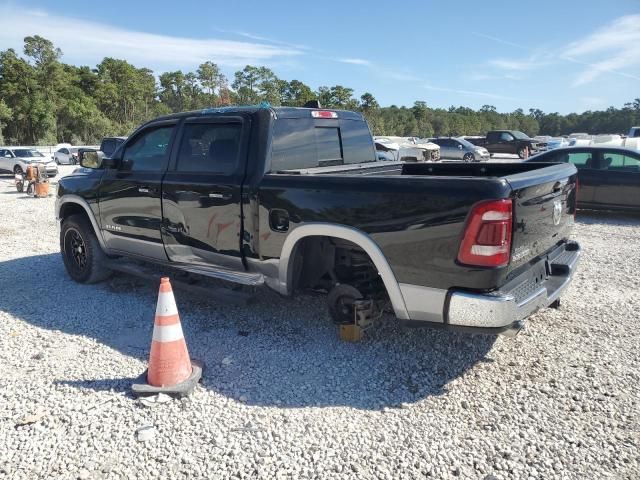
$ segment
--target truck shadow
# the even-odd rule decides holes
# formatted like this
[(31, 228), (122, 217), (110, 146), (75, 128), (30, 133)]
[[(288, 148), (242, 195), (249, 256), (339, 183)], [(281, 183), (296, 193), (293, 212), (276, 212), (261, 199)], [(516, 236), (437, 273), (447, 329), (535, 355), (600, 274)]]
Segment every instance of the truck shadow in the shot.
[[(479, 362), (484, 362), (495, 341), (495, 337), (469, 335), (426, 329), (401, 329), (392, 317), (384, 317), (381, 325), (362, 342), (353, 345), (339, 340), (336, 327), (329, 321), (323, 297), (307, 296), (285, 299), (265, 289), (258, 292), (254, 303), (246, 306), (223, 305), (177, 290), (176, 297), (191, 356), (206, 362), (202, 387), (249, 405), (298, 408), (303, 407), (349, 406), (360, 409), (392, 408), (446, 392), (448, 383), (462, 376)], [(66, 274), (59, 254), (46, 254), (0, 262), (0, 309), (38, 328), (91, 338), (124, 356), (146, 361), (151, 337), (157, 291), (157, 287), (121, 275), (100, 285), (79, 285), (70, 280)], [(133, 377), (114, 374), (126, 360), (114, 359), (112, 368), (93, 378), (75, 379), (58, 378), (57, 383), (90, 390), (128, 391)], [(74, 360), (91, 363), (91, 350)], [(60, 342), (74, 342), (63, 337)]]

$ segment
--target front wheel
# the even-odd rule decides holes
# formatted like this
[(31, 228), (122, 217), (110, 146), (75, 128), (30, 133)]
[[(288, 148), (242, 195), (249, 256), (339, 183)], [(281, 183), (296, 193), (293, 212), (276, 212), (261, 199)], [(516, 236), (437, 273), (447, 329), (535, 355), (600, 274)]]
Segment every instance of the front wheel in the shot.
[(15, 175), (23, 175), (23, 171), (20, 165), (16, 165), (13, 171)]
[(520, 147), (517, 152), (517, 154), (520, 159), (524, 159), (528, 158), (529, 154), (528, 155), (529, 152), (527, 147)]
[(466, 162), (473, 162), (475, 161), (475, 157), (473, 153), (466, 153), (463, 157), (463, 161)]
[(80, 283), (97, 283), (109, 277), (111, 272), (105, 265), (107, 258), (100, 246), (94, 231), (87, 218), (81, 215), (73, 215), (63, 220), (60, 233), (60, 248), (66, 270), (73, 280)]

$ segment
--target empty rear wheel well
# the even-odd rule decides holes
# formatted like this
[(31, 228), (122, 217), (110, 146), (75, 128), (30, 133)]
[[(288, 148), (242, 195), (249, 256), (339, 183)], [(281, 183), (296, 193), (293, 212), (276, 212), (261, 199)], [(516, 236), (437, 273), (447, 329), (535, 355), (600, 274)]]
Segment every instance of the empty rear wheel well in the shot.
[(338, 284), (348, 284), (354, 286), (366, 297), (373, 297), (386, 296), (386, 290), (383, 282), (371, 258), (361, 247), (354, 243), (340, 238), (327, 236), (309, 236), (302, 239), (297, 243), (293, 253), (292, 274), (291, 278), (293, 291), (309, 289), (328, 291)]

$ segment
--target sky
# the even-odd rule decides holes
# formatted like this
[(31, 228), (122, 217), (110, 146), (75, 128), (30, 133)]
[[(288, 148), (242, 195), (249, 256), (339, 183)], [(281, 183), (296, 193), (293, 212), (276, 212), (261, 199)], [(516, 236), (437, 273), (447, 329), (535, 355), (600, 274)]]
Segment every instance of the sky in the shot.
[(315, 90), (320, 86), (342, 85), (354, 89), (357, 96), (370, 91), (381, 105), (412, 105), (418, 99), (433, 107), (494, 105), (499, 111), (538, 108), (546, 112), (570, 113), (618, 107), (640, 96), (640, 0), (578, 1), (521, 0), (517, 2), (439, 1), (418, 0), (389, 2), (352, 0), (311, 2), (288, 0), (127, 1), (88, 2), (83, 0), (0, 2), (0, 51), (11, 47), (21, 52), (24, 36), (39, 34), (53, 41), (63, 52), (63, 62), (94, 67), (106, 56), (125, 59), (137, 66), (152, 68), (156, 74), (174, 70), (193, 71), (207, 59), (219, 64), (228, 78), (247, 64), (269, 66), (280, 78), (301, 80)]

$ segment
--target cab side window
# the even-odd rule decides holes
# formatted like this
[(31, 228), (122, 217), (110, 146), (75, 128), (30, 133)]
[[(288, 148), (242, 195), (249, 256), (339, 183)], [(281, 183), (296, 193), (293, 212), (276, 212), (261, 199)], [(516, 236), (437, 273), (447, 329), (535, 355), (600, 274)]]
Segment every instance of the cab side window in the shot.
[(135, 138), (132, 143), (128, 144), (124, 151), (121, 169), (128, 171), (152, 171), (156, 172), (163, 171), (166, 167), (170, 151), (169, 145), (174, 128), (174, 126), (162, 126), (160, 127), (152, 127), (144, 131)]
[(177, 170), (183, 172), (202, 172), (222, 174), (231, 174), (235, 172), (238, 162), (238, 155), (240, 150), (241, 132), (242, 125), (238, 123), (223, 124), (219, 123), (188, 123), (184, 125), (182, 139), (178, 153)]
[(510, 134), (506, 132), (502, 132), (500, 135), (500, 141), (505, 141), (507, 142), (513, 140), (514, 137)]
[(574, 164), (578, 168), (594, 168), (594, 162), (591, 153), (585, 152), (578, 152), (574, 153), (568, 153), (568, 163)]
[(630, 156), (618, 153), (608, 152), (603, 152), (603, 161), (604, 159), (603, 169), (625, 171), (638, 171), (640, 168), (640, 161)]

